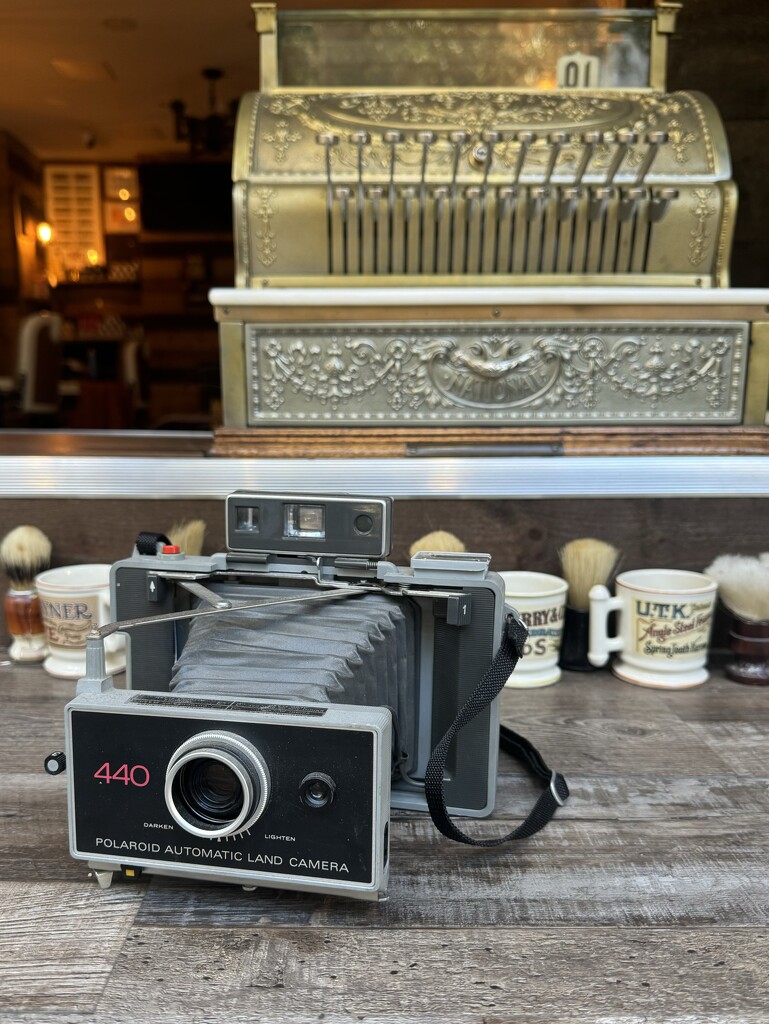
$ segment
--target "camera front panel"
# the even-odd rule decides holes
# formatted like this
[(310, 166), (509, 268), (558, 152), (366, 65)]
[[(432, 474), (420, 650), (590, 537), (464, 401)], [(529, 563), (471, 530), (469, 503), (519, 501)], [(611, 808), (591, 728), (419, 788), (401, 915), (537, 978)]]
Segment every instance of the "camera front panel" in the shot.
[(68, 725), (70, 804), (70, 846), (73, 857), (122, 865), (138, 865), (156, 873), (182, 868), (194, 877), (218, 877), (257, 884), (302, 888), (305, 881), (318, 881), (356, 888), (379, 888), (386, 858), (389, 793), (381, 793), (383, 737), (378, 729), (325, 724), (330, 709), (243, 701), (195, 700), (146, 694), (120, 694), (120, 702), (76, 699), (69, 708)]

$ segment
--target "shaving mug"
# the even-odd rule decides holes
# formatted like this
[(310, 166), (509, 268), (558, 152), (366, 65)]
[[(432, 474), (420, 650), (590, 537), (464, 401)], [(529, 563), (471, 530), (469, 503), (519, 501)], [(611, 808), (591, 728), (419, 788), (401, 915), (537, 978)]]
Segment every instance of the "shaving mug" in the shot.
[[(50, 569), (38, 574), (35, 580), (49, 653), (43, 663), (44, 669), (54, 676), (61, 678), (78, 679), (85, 675), (86, 643), (88, 635), (93, 629), (110, 621), (109, 586), (110, 564), (83, 564)], [(105, 641), (108, 674), (112, 674), (125, 670), (125, 638), (114, 634)]]
[(509, 687), (526, 688), (546, 686), (557, 682), (561, 676), (558, 661), (563, 629), (568, 583), (558, 576), (532, 571), (508, 571), (499, 573), (505, 584), (505, 601), (518, 611), (528, 630), (528, 636), (521, 659), (506, 683)]
[[(717, 589), (717, 583), (706, 575), (693, 571), (670, 569), (644, 569), (624, 572), (616, 577), (614, 598), (603, 585), (594, 586), (590, 592), (590, 647), (587, 658), (597, 668), (607, 663), (611, 652), (618, 652), (618, 660), (611, 666), (614, 674), (625, 681), (645, 686), (673, 689), (689, 688), (702, 684), (708, 677), (706, 663)], [(611, 611), (617, 612), (617, 635), (608, 636), (608, 618)]]

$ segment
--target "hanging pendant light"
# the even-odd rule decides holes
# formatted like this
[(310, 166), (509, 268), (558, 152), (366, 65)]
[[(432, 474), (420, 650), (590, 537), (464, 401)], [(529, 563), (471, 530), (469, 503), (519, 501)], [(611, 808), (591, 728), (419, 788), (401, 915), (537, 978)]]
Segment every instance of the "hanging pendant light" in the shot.
[(238, 101), (231, 101), (227, 115), (218, 113), (217, 84), (224, 75), (220, 68), (205, 68), (201, 74), (208, 83), (208, 100), (209, 110), (207, 116), (197, 117), (187, 114), (186, 103), (178, 99), (169, 104), (175, 119), (175, 140), (188, 142), (191, 156), (220, 155), (231, 149), (234, 129), (235, 113)]

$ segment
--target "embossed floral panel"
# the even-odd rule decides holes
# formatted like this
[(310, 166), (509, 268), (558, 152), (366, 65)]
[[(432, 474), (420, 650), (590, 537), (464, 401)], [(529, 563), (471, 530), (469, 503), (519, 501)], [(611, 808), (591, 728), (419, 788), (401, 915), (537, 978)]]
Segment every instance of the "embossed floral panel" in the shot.
[(248, 326), (246, 332), (249, 373), (249, 420), (251, 424), (312, 422), (389, 424), (483, 422), (535, 424), (642, 423), (739, 423), (742, 415), (748, 329), (747, 323), (645, 322), (570, 323), (566, 322), (498, 324), (449, 323), (413, 325), (350, 323), (315, 326)]

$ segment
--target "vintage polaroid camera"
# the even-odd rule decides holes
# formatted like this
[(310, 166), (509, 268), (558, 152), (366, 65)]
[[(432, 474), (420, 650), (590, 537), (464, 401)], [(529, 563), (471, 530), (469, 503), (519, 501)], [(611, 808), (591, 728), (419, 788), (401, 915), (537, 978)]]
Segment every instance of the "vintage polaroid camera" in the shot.
[[(425, 810), (424, 776), (430, 754), (486, 671), (500, 644), (505, 614), (504, 587), (485, 554), (419, 552), (405, 569), (389, 562), (392, 504), (390, 498), (238, 492), (227, 497), (227, 552), (191, 558), (153, 533), (140, 535), (133, 556), (112, 566), (111, 580), (114, 623), (89, 640), (87, 672), (66, 712), (71, 854), (87, 861), (104, 886), (116, 871), (131, 876), (147, 873), (382, 899), (389, 874), (389, 807)], [(445, 774), (445, 802), (451, 814), (485, 817), (494, 807), (499, 731), (496, 699), (461, 730), (452, 745)], [(127, 690), (114, 689), (103, 667), (103, 636), (112, 629), (127, 634)]]

